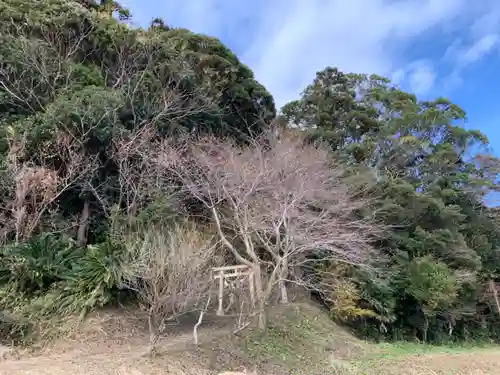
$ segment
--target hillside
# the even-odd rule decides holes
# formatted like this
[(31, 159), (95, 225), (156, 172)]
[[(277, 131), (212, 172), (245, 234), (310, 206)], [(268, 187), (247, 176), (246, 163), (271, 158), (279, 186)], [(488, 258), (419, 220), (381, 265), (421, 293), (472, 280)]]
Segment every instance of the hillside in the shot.
[(21, 375), (61, 374), (90, 375), (115, 374), (126, 375), (179, 374), (188, 375), (216, 374), (222, 371), (252, 371), (257, 363), (258, 374), (281, 375), (289, 374), (320, 375), (332, 374), (373, 375), (385, 374), (392, 375), (414, 374), (423, 375), (489, 375), (500, 374), (500, 348), (459, 348), (435, 347), (412, 344), (391, 344), (377, 345), (361, 341), (332, 322), (321, 308), (300, 302), (285, 309), (275, 309), (267, 338), (262, 343), (255, 331), (250, 330), (237, 337), (231, 335), (228, 322), (203, 328), (200, 332), (201, 343), (199, 347), (193, 347), (190, 326), (182, 333), (178, 327), (161, 339), (157, 356), (153, 360), (140, 356), (148, 346), (147, 333), (134, 316), (110, 311), (93, 314), (79, 333), (72, 338), (56, 342), (53, 346), (37, 354), (22, 354), (19, 359), (8, 359), (0, 362), (0, 375)]
[[(258, 368), (262, 373), (318, 375), (348, 371), (361, 374), (409, 371), (473, 371), (466, 366), (494, 366), (494, 350), (473, 352), (481, 362), (469, 361), (469, 353), (439, 354), (429, 347), (419, 353), (397, 353), (417, 342), (438, 347), (500, 342), (500, 210), (486, 206), (484, 197), (500, 190), (500, 160), (493, 154), (487, 137), (467, 124), (466, 112), (446, 98), (422, 99), (384, 78), (369, 73), (343, 72), (331, 65), (321, 69), (300, 95), (277, 111), (273, 97), (231, 50), (219, 39), (168, 25), (168, 20), (156, 19), (140, 27), (133, 26), (131, 12), (114, 0), (0, 0), (0, 344), (28, 352), (38, 347), (50, 348), (36, 355), (3, 362), (0, 371), (17, 371), (91, 372), (212, 373), (228, 368)], [(204, 317), (199, 345), (193, 346), (191, 332), (199, 317)], [(323, 308), (294, 302), (314, 298)], [(406, 342), (381, 347), (367, 342)]]

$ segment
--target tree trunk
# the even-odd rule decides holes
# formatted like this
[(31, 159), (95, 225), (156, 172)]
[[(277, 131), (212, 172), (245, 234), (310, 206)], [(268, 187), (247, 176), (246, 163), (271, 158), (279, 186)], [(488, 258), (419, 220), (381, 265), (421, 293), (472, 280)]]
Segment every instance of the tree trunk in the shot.
[(500, 317), (500, 302), (497, 289), (496, 287), (496, 283), (492, 280), (490, 278), (489, 285), (494, 297), (497, 309), (497, 313), (499, 314)]
[(265, 294), (264, 289), (262, 283), (262, 278), (261, 274), (260, 263), (253, 266), (255, 286), (255, 292), (257, 300), (258, 318), (258, 325), (259, 329), (265, 330), (267, 328), (266, 305), (266, 300), (267, 296)]
[(154, 335), (156, 336), (150, 337), (150, 338), (147, 351), (142, 355), (145, 357), (154, 358), (156, 354), (157, 345), (159, 340), (159, 334)]
[(148, 313), (148, 323), (149, 337), (148, 350), (142, 355), (153, 358), (156, 352), (156, 348), (160, 335), (160, 334), (155, 315), (154, 307), (151, 307)]
[(287, 289), (286, 282), (283, 280), (279, 280), (278, 285), (279, 283), (280, 297), (280, 302), (283, 304), (288, 304), (289, 302)]
[(259, 308), (260, 309), (258, 317), (258, 328), (261, 330), (266, 331), (267, 329), (267, 316), (266, 307), (264, 303), (262, 304), (258, 304), (260, 305)]
[(427, 337), (429, 325), (429, 322), (427, 317), (424, 317), (423, 337), (423, 342), (424, 344), (427, 343)]
[(280, 296), (280, 302), (283, 304), (288, 304), (289, 302), (288, 293), (287, 288), (286, 281), (288, 277), (288, 263), (286, 257), (282, 262), (281, 266), (281, 270), (278, 283)]
[(90, 212), (88, 199), (86, 199), (81, 213), (80, 221), (78, 229), (77, 238), (77, 244), (81, 246), (85, 245), (87, 241), (87, 231), (89, 219)]
[(23, 227), (24, 218), (25, 218), (26, 209), (23, 205), (18, 205), (14, 211), (14, 215), (13, 215), (16, 220), (15, 223), (15, 228), (16, 232), (15, 237), (15, 244), (18, 245), (22, 237)]

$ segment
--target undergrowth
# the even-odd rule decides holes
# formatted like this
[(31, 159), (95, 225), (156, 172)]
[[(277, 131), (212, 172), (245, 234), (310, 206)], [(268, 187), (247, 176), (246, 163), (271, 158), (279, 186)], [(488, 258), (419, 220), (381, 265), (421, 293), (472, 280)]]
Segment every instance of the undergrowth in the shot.
[(59, 326), (57, 322), (72, 316), (79, 316), (80, 321), (92, 309), (117, 302), (127, 271), (127, 253), (122, 247), (109, 241), (100, 244), (83, 247), (77, 246), (74, 241), (52, 235), (46, 234), (34, 238), (22, 244), (6, 246), (0, 249), (0, 333), (0, 341), (18, 344), (27, 344), (37, 337), (54, 334), (53, 329)]

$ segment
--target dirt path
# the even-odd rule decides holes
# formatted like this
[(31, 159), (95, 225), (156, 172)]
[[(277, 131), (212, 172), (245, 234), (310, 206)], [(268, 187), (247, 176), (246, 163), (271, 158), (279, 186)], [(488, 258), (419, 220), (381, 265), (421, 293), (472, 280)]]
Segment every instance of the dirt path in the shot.
[[(142, 318), (134, 311), (130, 314), (123, 310), (117, 311), (111, 310), (94, 313), (79, 330), (75, 337), (57, 341), (52, 347), (48, 348), (38, 355), (25, 356), (21, 355), (20, 359), (12, 359), (2, 360), (0, 354), (0, 375), (141, 375), (209, 375), (213, 374), (198, 364), (202, 362), (196, 356), (193, 344), (193, 321), (187, 321), (184, 325), (169, 327), (170, 334), (163, 336), (158, 345), (158, 355), (152, 360), (143, 356), (147, 349), (148, 335), (147, 330), (143, 325), (146, 320)], [(200, 340), (210, 340), (231, 331), (225, 328), (226, 322), (214, 322), (207, 318), (199, 331)]]
[(200, 375), (209, 373), (199, 368), (192, 368), (188, 369), (181, 363), (167, 362), (161, 359), (157, 359), (153, 362), (141, 358), (132, 353), (128, 355), (119, 356), (106, 354), (87, 356), (58, 356), (25, 359), (16, 361), (8, 361), (0, 363), (0, 375), (7, 375), (98, 375), (142, 375), (165, 374), (179, 374)]
[[(213, 373), (197, 366), (189, 358), (179, 352), (166, 355), (161, 355), (152, 361), (141, 357), (138, 348), (123, 348), (119, 351), (115, 348), (94, 348), (102, 353), (89, 353), (85, 350), (74, 350), (64, 353), (0, 362), (0, 375), (154, 375), (158, 374), (167, 375), (209, 375)], [(500, 350), (481, 350), (456, 354), (433, 354), (417, 355), (399, 359), (385, 359), (371, 364), (369, 370), (361, 373), (369, 375), (377, 375), (381, 374), (396, 375), (500, 375)], [(360, 375), (355, 372), (351, 375)]]
[[(200, 329), (199, 335), (202, 346), (198, 351), (193, 347), (192, 322), (175, 330), (169, 329), (170, 336), (163, 337), (159, 345), (158, 355), (153, 361), (142, 356), (147, 347), (148, 336), (140, 320), (112, 313), (89, 318), (86, 327), (81, 329), (74, 337), (56, 342), (53, 346), (37, 356), (23, 356), (19, 359), (0, 360), (0, 375), (198, 375), (214, 375), (218, 371), (206, 369), (221, 365), (224, 369), (235, 368), (241, 369), (241, 364), (246, 363), (253, 347), (225, 347), (223, 337), (231, 334), (233, 327), (223, 322), (221, 324), (208, 321)], [(500, 348), (457, 351), (448, 347), (448, 353), (420, 351), (420, 347), (402, 349), (398, 346), (378, 347), (349, 338), (348, 333), (340, 330), (327, 318), (316, 322), (321, 326), (326, 325), (326, 330), (321, 330), (313, 323), (322, 316), (320, 312), (307, 313), (299, 309), (296, 315), (275, 318), (284, 324), (281, 331), (276, 325), (273, 332), (276, 336), (270, 335), (266, 353), (290, 365), (289, 350), (295, 357), (300, 356), (305, 372), (299, 374), (308, 375), (312, 372), (310, 365), (320, 363), (311, 349), (335, 347), (335, 357), (347, 347), (363, 345), (362, 352), (340, 359), (340, 368), (327, 361), (323, 372), (322, 363), (316, 373), (334, 375), (500, 375)], [(324, 342), (314, 338), (330, 335), (343, 339)], [(276, 375), (288, 374), (280, 368), (270, 372)], [(290, 348), (289, 337), (294, 337), (296, 347)], [(321, 349), (319, 358), (326, 353)], [(281, 359), (284, 354), (287, 360)]]
[(164, 337), (158, 346), (158, 354), (154, 361), (141, 355), (147, 350), (146, 340), (142, 337), (130, 338), (126, 340), (100, 340), (93, 342), (63, 342), (39, 355), (31, 356), (23, 356), (19, 359), (11, 359), (9, 354), (7, 361), (0, 359), (0, 375), (122, 375), (149, 375), (164, 374), (187, 375), (205, 375), (210, 373), (196, 365), (196, 359), (191, 351), (186, 349), (192, 348), (192, 333), (184, 333), (179, 335)]
[(68, 351), (60, 353), (55, 352), (48, 354), (18, 359), (11, 359), (0, 361), (0, 375), (114, 375), (151, 375), (156, 374), (195, 375), (204, 375), (209, 373), (195, 365), (195, 358), (189, 359), (190, 354), (182, 349), (188, 344), (187, 337), (179, 337), (173, 342), (162, 345), (160, 353), (153, 361), (140, 355), (146, 351), (146, 346), (127, 346), (119, 347), (112, 345), (100, 346), (75, 347)]

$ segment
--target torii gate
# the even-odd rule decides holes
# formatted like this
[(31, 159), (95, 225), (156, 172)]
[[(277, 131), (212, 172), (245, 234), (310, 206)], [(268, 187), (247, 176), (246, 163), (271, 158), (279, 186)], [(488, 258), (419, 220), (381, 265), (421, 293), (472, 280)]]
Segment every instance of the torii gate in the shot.
[(254, 306), (255, 298), (254, 276), (254, 272), (249, 266), (245, 265), (236, 265), (232, 266), (216, 267), (212, 268), (213, 276), (214, 280), (218, 280), (218, 305), (217, 316), (223, 316), (224, 314), (223, 300), (224, 296), (224, 287), (228, 282), (225, 280), (239, 277), (246, 276), (248, 280), (250, 298), (252, 306)]

